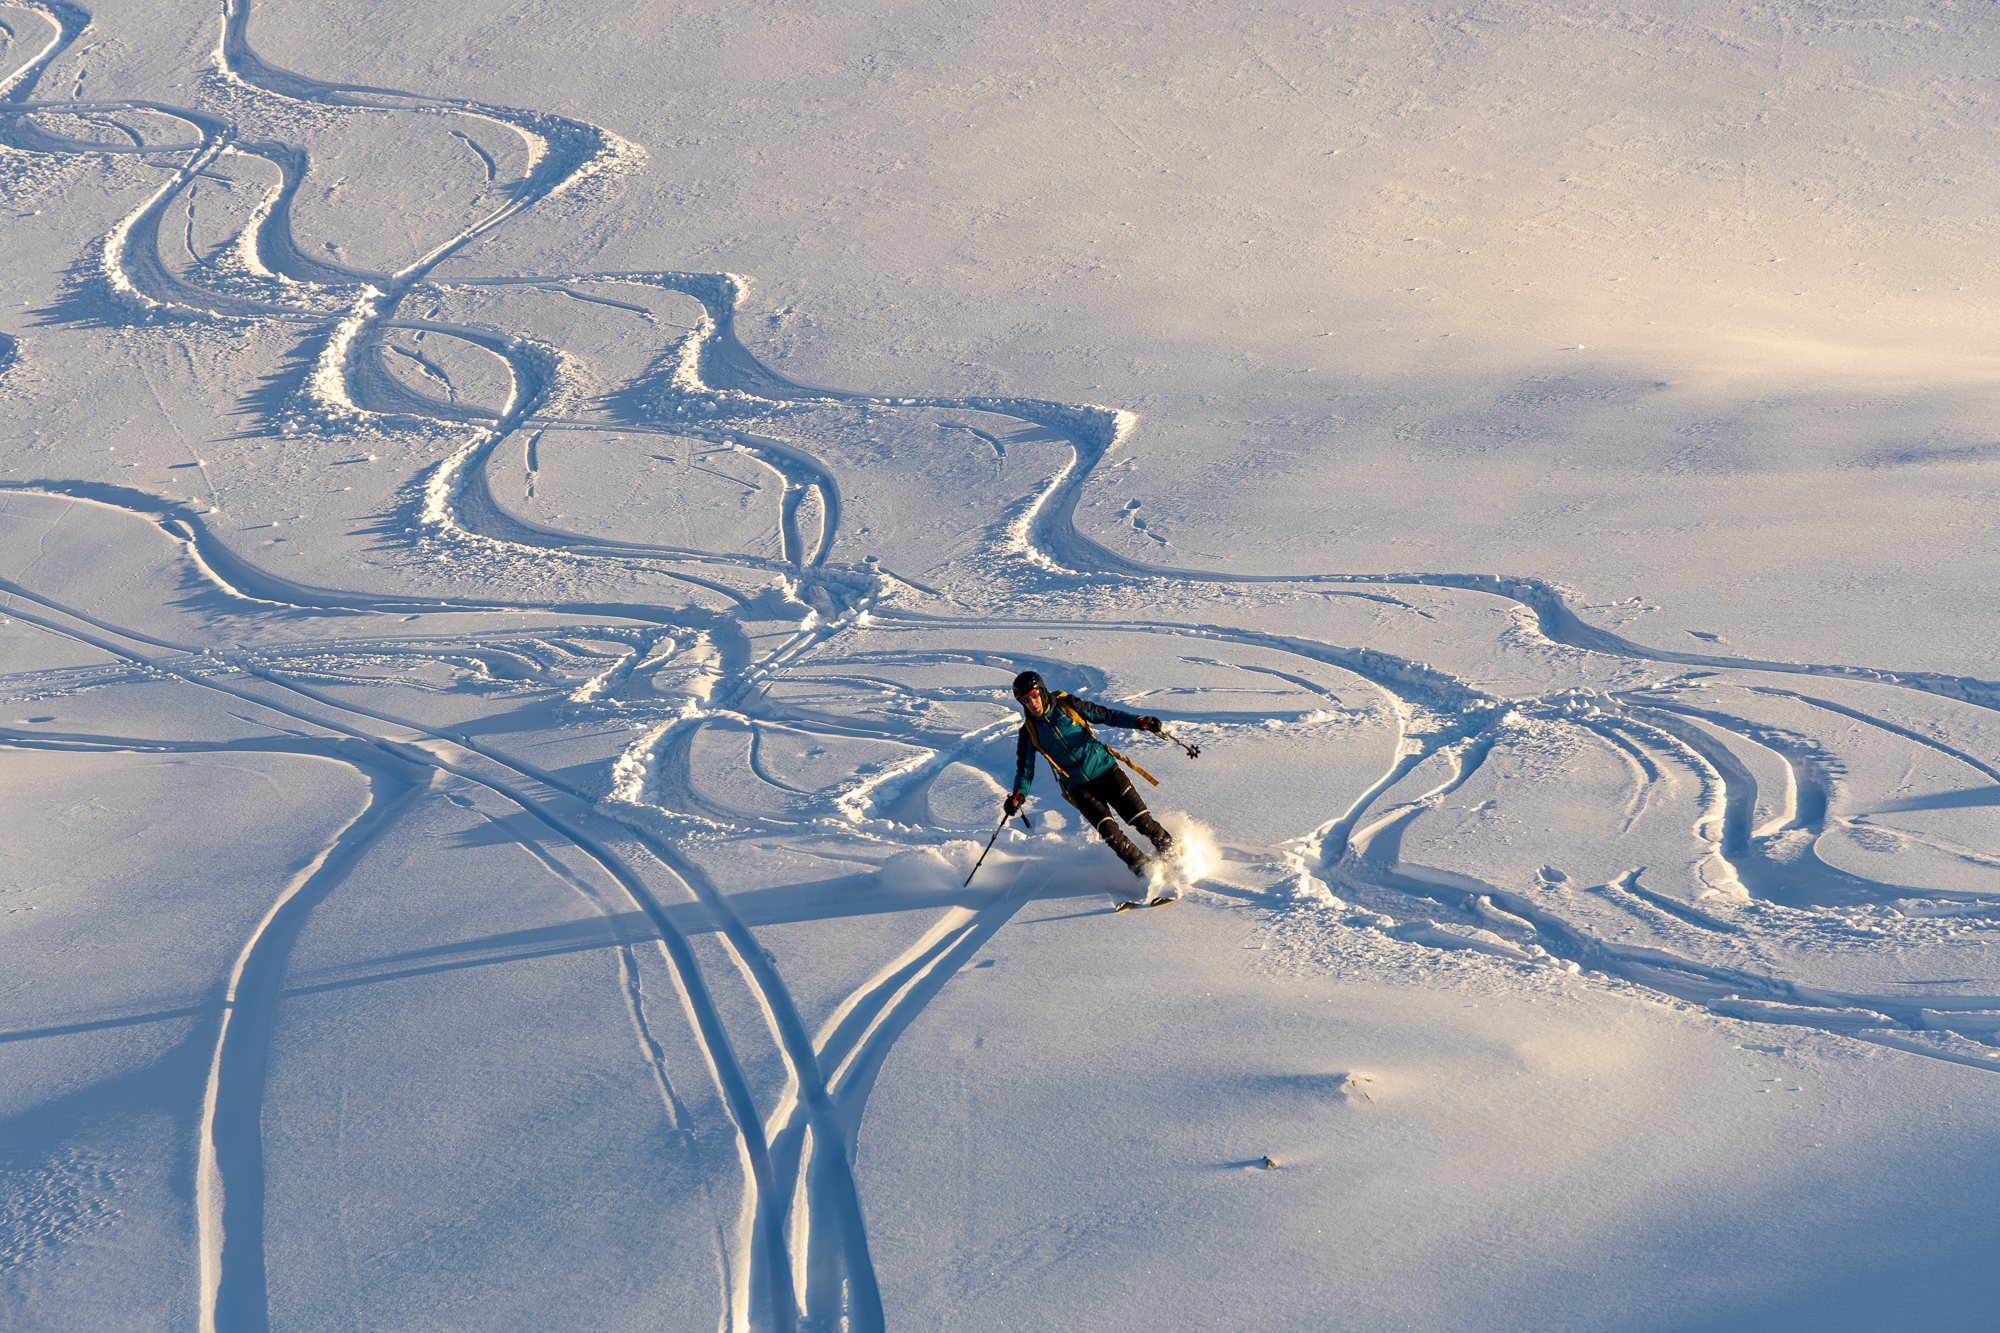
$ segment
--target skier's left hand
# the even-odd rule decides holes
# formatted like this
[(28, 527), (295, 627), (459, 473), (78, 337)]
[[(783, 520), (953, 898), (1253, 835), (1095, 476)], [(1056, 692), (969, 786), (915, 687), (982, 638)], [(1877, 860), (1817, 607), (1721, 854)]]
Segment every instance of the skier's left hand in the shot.
[(1143, 716), (1138, 719), (1138, 725), (1141, 730), (1158, 733), (1162, 730), (1162, 724), (1160, 718), (1148, 716)]

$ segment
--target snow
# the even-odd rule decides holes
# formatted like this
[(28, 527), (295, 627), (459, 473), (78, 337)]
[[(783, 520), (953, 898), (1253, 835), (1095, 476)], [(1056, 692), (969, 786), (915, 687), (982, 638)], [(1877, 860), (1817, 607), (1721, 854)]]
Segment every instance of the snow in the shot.
[[(924, 1328), (1520, 1330), (1987, 1329), (2000, 1320), (1989, 1143), (2000, 1126), (2000, 845), (1990, 355), (1991, 15), (1967, 6), (1490, 3), (1447, 10), (1141, 4), (649, 7), (18, 0), (0, 6), (0, 788), (0, 1296), (9, 1326), (55, 1329)], [(1007, 682), (1027, 667), (1082, 695), (1163, 718), (1180, 742), (1113, 734), (1187, 858), (1138, 882), (1041, 777), (1024, 821), (1000, 822), (1018, 723)]]

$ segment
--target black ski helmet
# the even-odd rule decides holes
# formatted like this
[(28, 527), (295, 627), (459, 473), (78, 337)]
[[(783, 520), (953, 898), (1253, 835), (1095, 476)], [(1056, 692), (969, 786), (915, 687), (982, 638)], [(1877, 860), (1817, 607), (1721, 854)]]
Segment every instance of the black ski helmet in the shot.
[(1035, 691), (1047, 692), (1045, 684), (1038, 672), (1031, 670), (1020, 672), (1013, 681), (1013, 693), (1017, 700)]

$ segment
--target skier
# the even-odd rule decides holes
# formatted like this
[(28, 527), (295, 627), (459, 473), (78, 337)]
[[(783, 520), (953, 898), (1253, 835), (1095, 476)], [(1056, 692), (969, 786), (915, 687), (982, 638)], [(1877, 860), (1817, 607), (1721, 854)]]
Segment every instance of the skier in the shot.
[(1039, 674), (1031, 669), (1015, 677), (1013, 691), (1025, 714), (1017, 746), (1017, 769), (1013, 789), (1004, 802), (1007, 818), (1021, 810), (1033, 780), (1037, 752), (1047, 759), (1067, 800), (1076, 807), (1136, 875), (1144, 878), (1153, 863), (1126, 835), (1113, 811), (1148, 837), (1160, 858), (1172, 854), (1174, 836), (1156, 821), (1116, 761), (1124, 757), (1106, 747), (1092, 732), (1091, 723), (1160, 733), (1159, 718), (1133, 715), (1063, 692), (1050, 693)]

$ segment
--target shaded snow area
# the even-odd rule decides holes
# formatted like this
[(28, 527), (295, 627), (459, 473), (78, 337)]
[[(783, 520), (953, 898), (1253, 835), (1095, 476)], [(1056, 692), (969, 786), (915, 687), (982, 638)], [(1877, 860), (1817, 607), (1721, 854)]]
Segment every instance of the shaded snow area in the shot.
[[(2000, 603), (1995, 602), (1995, 14), (1972, 3), (1269, 5), (500, 4), (498, 0), (0, 0), (0, 1326), (83, 1333), (499, 1330), (1618, 1333), (2000, 1328)], [(1040, 771), (1025, 823), (999, 824), (1020, 725), (1009, 681), (1031, 667), (1057, 688), (1162, 719), (1178, 741), (1104, 729), (1189, 855), (1138, 882)]]

